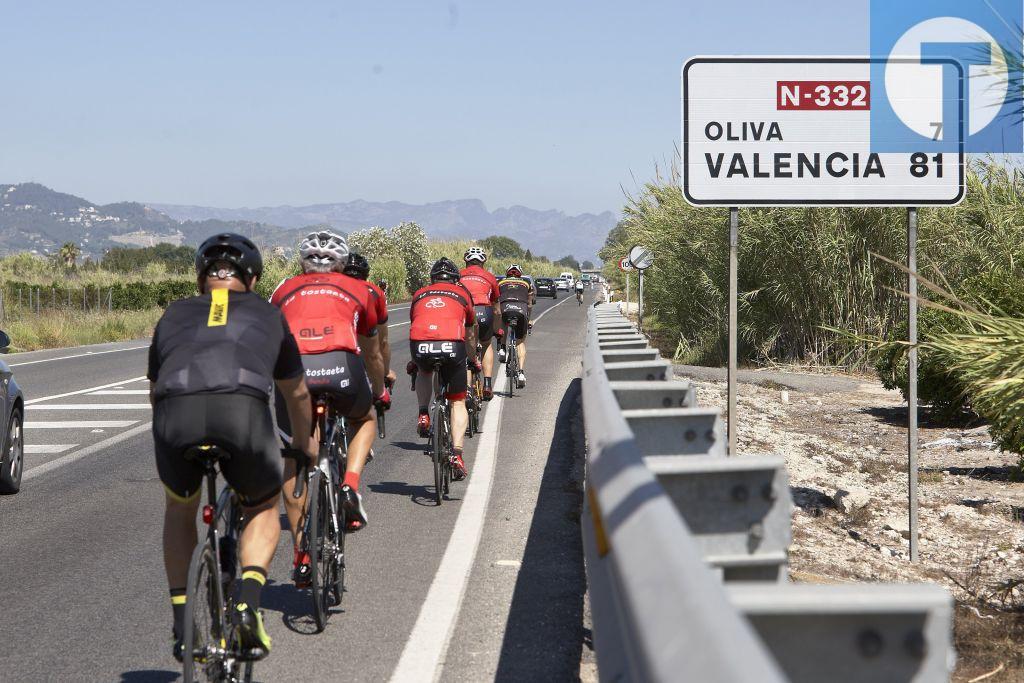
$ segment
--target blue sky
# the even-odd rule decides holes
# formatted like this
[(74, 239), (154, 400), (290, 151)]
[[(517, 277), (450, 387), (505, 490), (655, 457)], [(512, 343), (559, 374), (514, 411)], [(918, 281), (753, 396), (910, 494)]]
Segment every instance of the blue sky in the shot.
[(682, 61), (696, 54), (866, 54), (869, 9), (866, 1), (758, 0), (435, 2), (431, 0), (337, 2), (181, 1), (6, 2), (0, 24), (0, 50), (6, 106), (0, 109), (0, 181), (35, 181), (100, 202), (131, 200), (231, 207), (357, 200), (422, 202), (477, 197), (493, 208), (515, 204), (572, 212), (618, 210), (626, 190), (653, 176), (654, 164), (669, 161), (679, 137), (679, 77)]

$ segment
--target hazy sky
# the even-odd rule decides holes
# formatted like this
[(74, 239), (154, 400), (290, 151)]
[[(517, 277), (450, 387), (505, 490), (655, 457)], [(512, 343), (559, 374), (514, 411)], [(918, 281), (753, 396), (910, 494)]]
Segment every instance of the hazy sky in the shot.
[(0, 27), (3, 105), (0, 109), (0, 182), (35, 181), (103, 203), (125, 199), (231, 207), (357, 200), (424, 202), (477, 196), (491, 208), (516, 204), (573, 212), (619, 210), (623, 192), (653, 175), (654, 164), (668, 161), (679, 138), (679, 77), (682, 61), (695, 54), (866, 54), (868, 3), (812, 0), (515, 1), (457, 2), (364, 0), (359, 2), (180, 0), (174, 2), (112, 1), (18, 2), (3, 0)]

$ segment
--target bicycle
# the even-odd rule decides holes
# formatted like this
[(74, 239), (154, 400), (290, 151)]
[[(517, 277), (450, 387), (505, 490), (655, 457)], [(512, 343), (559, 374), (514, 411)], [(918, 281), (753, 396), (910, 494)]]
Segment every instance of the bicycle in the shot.
[[(441, 379), (441, 360), (435, 360), (432, 365), (432, 397), (429, 409), (431, 423), (427, 454), (431, 455), (434, 475), (435, 499), (438, 506), (442, 504), (444, 495), (450, 493), (450, 483), (452, 479), (452, 467), (453, 447), (450, 406), (447, 384)], [(410, 373), (412, 377), (412, 389), (415, 391), (417, 373)]]
[(317, 464), (311, 468), (307, 457), (299, 450), (295, 456), (298, 467), (294, 496), (299, 499), (303, 494), (303, 486), (307, 479), (309, 490), (299, 546), (300, 552), (308, 553), (312, 570), (310, 577), (310, 590), (313, 607), (313, 615), (318, 633), (324, 630), (330, 615), (330, 608), (341, 604), (344, 592), (345, 564), (345, 513), (339, 502), (338, 481), (347, 464), (347, 423), (345, 417), (336, 417), (329, 396), (317, 396), (314, 403), (314, 416), (320, 437)]
[(244, 523), (241, 503), (233, 490), (227, 486), (217, 496), (216, 485), (218, 462), (231, 458), (229, 453), (212, 444), (203, 444), (190, 449), (185, 454), (185, 459), (197, 462), (203, 468), (208, 502), (202, 507), (202, 518), (207, 527), (206, 538), (196, 546), (189, 564), (183, 641), (186, 646), (183, 655), (183, 673), (185, 683), (204, 680), (230, 683), (252, 680), (253, 661), (259, 657), (241, 648), (236, 627), (231, 617), (235, 610), (233, 590), (237, 572), (237, 552), (238, 538)]
[(508, 379), (508, 393), (509, 397), (514, 396), (514, 390), (517, 385), (520, 369), (516, 341), (515, 325), (508, 325), (506, 322), (506, 331), (504, 340), (505, 360), (505, 373)]
[(578, 290), (576, 293), (576, 297), (578, 302), (578, 306), (581, 306), (583, 301), (583, 294), (582, 290)]

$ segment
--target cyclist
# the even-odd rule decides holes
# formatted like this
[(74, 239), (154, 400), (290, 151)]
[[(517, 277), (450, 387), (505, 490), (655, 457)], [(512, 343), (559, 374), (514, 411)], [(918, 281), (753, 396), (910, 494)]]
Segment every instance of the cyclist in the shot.
[(487, 254), (482, 248), (475, 246), (469, 248), (464, 255), (466, 266), (460, 273), (460, 281), (471, 294), (477, 319), (479, 344), (484, 348), (482, 363), (484, 379), (483, 398), (487, 402), (493, 398), (492, 382), (493, 360), (493, 348), (491, 342), (495, 332), (495, 321), (500, 319), (498, 282), (495, 276), (482, 266), (487, 260)]
[[(515, 380), (520, 389), (526, 386), (525, 366), (526, 360), (526, 336), (532, 325), (530, 318), (531, 309), (530, 300), (531, 287), (529, 282), (522, 278), (522, 268), (517, 264), (511, 264), (506, 272), (506, 277), (499, 282), (499, 298), (501, 318), (505, 328), (514, 327), (516, 334), (516, 344), (520, 370)], [(504, 349), (501, 340), (504, 334), (504, 329), (495, 333), (499, 338), (499, 357), (502, 363), (506, 361)]]
[[(275, 500), (282, 483), (281, 455), (274, 434), (268, 395), (275, 383), (292, 423), (308, 432), (311, 422), (310, 402), (297, 345), (281, 312), (250, 290), (263, 272), (259, 250), (248, 238), (227, 232), (207, 239), (199, 248), (195, 260), (199, 295), (171, 303), (158, 322), (149, 351), (147, 376), (151, 383), (152, 427), (157, 470), (166, 490), (163, 535), (164, 560), (174, 617), (173, 654), (181, 662), (188, 564), (197, 541), (196, 518), (204, 473), (201, 467), (183, 456), (194, 447), (213, 443), (231, 455), (220, 463), (221, 471), (243, 505), (246, 522), (239, 541), (242, 576), (236, 618), (242, 644), (257, 657), (270, 651), (270, 642), (259, 612), (261, 593), (281, 532)], [(311, 455), (317, 449), (308, 439), (295, 445)]]
[[(329, 394), (338, 415), (347, 417), (350, 436), (346, 471), (340, 486), (341, 501), (346, 517), (346, 530), (351, 532), (364, 528), (368, 521), (358, 489), (361, 473), (376, 434), (376, 417), (373, 409), (374, 397), (381, 401), (390, 400), (384, 386), (384, 370), (376, 334), (376, 320), (368, 290), (361, 282), (341, 273), (348, 255), (345, 239), (329, 230), (307, 234), (298, 247), (303, 274), (286, 279), (275, 290), (270, 302), (280, 308), (289, 324), (297, 333), (297, 342), (310, 391), (317, 394)], [(286, 464), (283, 497), (295, 545), (294, 579), (298, 587), (308, 585), (310, 575), (309, 556), (299, 551), (297, 535), (306, 498), (293, 497), (297, 467), (293, 460)], [(286, 441), (291, 440), (290, 434), (305, 434), (290, 429), (288, 418), (278, 402), (278, 427)]]
[(416, 389), (419, 406), (418, 429), (420, 436), (428, 437), (431, 429), (428, 405), (431, 398), (433, 365), (440, 360), (442, 381), (448, 385), (447, 397), (451, 403), (451, 415), (453, 442), (453, 479), (463, 480), (469, 474), (463, 460), (463, 442), (468, 422), (465, 400), (468, 386), (467, 359), (479, 370), (479, 361), (475, 358), (477, 321), (470, 292), (460, 283), (460, 272), (455, 262), (442, 257), (432, 267), (430, 273), (431, 284), (420, 289), (413, 296), (410, 310), (411, 324), (409, 336), (412, 359), (409, 371), (420, 371)]
[(377, 320), (377, 332), (381, 354), (383, 358), (386, 380), (387, 401), (386, 407), (390, 408), (390, 388), (396, 380), (396, 375), (391, 368), (391, 353), (388, 332), (388, 313), (386, 292), (380, 285), (369, 281), (370, 266), (366, 258), (356, 252), (350, 252), (345, 262), (342, 273), (351, 277), (365, 281), (365, 285), (369, 289)]
[(584, 287), (582, 280), (577, 280), (574, 286), (575, 288), (576, 297), (578, 301), (578, 303), (582, 303), (582, 299), (583, 295)]

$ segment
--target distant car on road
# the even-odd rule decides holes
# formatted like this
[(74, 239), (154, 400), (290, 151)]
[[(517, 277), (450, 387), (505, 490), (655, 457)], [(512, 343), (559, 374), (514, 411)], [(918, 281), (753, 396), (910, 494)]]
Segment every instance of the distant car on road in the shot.
[(533, 278), (530, 276), (523, 275), (523, 279), (526, 280), (530, 285), (530, 292), (529, 296), (530, 302), (530, 306), (536, 303), (537, 294)]
[(560, 277), (555, 280), (556, 286), (558, 290), (563, 290), (568, 292), (570, 289), (570, 284), (568, 280), (562, 277)]
[(535, 284), (536, 294), (538, 297), (543, 296), (557, 299), (557, 287), (554, 280), (551, 278), (537, 278)]
[[(12, 371), (4, 361), (0, 359), (0, 408), (3, 419), (0, 423), (3, 427), (3, 440), (0, 449), (0, 494), (16, 494), (20, 488), (24, 466), (23, 397), (21, 390), (14, 379)], [(10, 337), (0, 330), (0, 352), (5, 352), (10, 345)]]

